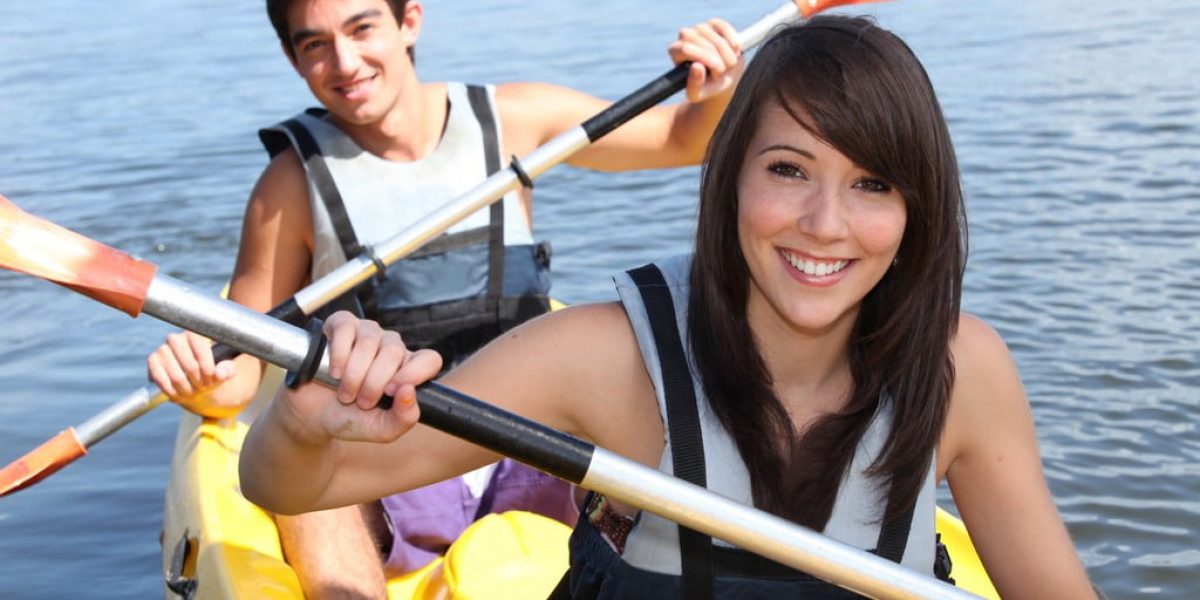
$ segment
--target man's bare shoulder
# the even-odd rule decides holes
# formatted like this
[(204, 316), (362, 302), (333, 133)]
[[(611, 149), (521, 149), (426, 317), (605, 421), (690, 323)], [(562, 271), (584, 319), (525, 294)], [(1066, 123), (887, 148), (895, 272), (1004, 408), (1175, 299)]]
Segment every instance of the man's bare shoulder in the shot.
[(260, 175), (253, 189), (250, 201), (251, 205), (269, 211), (308, 207), (308, 192), (307, 177), (303, 164), (294, 149), (289, 147), (275, 155)]
[(513, 105), (518, 105), (555, 99), (567, 95), (580, 93), (568, 88), (548, 83), (523, 81), (525, 82), (509, 82), (496, 84), (495, 89), (496, 99), (503, 109)]
[(267, 257), (275, 255), (267, 248), (276, 248), (283, 244), (299, 258), (301, 248), (310, 254), (314, 246), (312, 209), (310, 203), (308, 182), (305, 170), (297, 153), (289, 147), (275, 156), (264, 170), (255, 185), (246, 207), (243, 225), (242, 249), (239, 253), (239, 265), (244, 255), (248, 259), (257, 253)]
[(513, 82), (496, 85), (495, 97), (500, 118), (505, 133), (506, 143), (512, 151), (523, 155), (557, 135), (575, 126), (606, 107), (608, 103), (583, 92), (554, 84), (534, 82)]

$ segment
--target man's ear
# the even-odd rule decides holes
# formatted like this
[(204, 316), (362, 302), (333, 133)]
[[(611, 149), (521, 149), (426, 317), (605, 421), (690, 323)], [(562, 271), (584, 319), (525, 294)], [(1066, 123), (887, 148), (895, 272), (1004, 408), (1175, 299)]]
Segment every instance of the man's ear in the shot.
[(405, 6), (403, 15), (401, 21), (401, 33), (404, 37), (406, 47), (411, 47), (415, 45), (419, 36), (423, 20), (423, 6), (419, 0), (408, 0)]

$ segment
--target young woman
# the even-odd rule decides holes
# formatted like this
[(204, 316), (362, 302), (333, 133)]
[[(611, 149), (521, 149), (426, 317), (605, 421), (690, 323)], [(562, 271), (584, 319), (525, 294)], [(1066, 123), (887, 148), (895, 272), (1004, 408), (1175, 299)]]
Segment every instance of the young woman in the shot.
[[(934, 486), (946, 479), (997, 589), (1006, 597), (1084, 598), (1093, 593), (1043, 479), (1031, 413), (1012, 359), (999, 335), (978, 319), (959, 312), (967, 240), (958, 171), (946, 124), (927, 76), (907, 45), (869, 20), (822, 16), (775, 34), (750, 65), (711, 143), (702, 182), (696, 253), (634, 270), (616, 278), (621, 302), (576, 307), (537, 319), (494, 342), (444, 379), (444, 383), (664, 471), (698, 470), (707, 487), (931, 575), (934, 559)], [(242, 487), (247, 497), (276, 512), (298, 512), (356, 503), (452, 476), (497, 459), (487, 451), (423, 426), (418, 428), (413, 386), (435, 375), (442, 361), (431, 351), (408, 352), (397, 335), (340, 313), (326, 323), (333, 375), (342, 379), (337, 393), (313, 385), (285, 394), (254, 425), (242, 454)], [(603, 498), (590, 497), (572, 541), (572, 592), (613, 597), (684, 594), (840, 597), (841, 591), (667, 523)], [(702, 443), (702, 458), (677, 459), (671, 448)], [(381, 392), (397, 396), (391, 411), (374, 408)]]

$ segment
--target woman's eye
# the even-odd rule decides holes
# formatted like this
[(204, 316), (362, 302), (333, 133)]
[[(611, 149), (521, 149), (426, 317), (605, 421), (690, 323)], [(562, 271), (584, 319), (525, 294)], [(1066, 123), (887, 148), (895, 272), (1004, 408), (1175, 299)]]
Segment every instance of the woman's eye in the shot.
[(787, 162), (780, 161), (771, 163), (767, 168), (773, 174), (789, 178), (805, 178), (805, 173), (797, 165)]
[(866, 191), (876, 193), (887, 193), (892, 190), (892, 186), (889, 184), (879, 179), (871, 178), (864, 178), (855, 184), (855, 186)]

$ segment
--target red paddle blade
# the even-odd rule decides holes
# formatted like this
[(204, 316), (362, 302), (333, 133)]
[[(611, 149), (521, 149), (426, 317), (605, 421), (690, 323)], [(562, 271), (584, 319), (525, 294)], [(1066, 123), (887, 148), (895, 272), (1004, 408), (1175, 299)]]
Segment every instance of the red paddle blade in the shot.
[(156, 268), (153, 264), (138, 260), (93, 240), (23, 211), (0, 194), (0, 267), (28, 274), (65, 286), (136, 317), (140, 312)]
[(798, 8), (803, 17), (807, 18), (815, 14), (828, 9), (843, 5), (862, 4), (882, 1), (884, 0), (795, 0)]
[(34, 484), (69, 464), (78, 458), (85, 455), (87, 451), (78, 438), (72, 427), (61, 432), (24, 456), (0, 470), (0, 498)]

